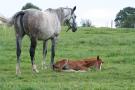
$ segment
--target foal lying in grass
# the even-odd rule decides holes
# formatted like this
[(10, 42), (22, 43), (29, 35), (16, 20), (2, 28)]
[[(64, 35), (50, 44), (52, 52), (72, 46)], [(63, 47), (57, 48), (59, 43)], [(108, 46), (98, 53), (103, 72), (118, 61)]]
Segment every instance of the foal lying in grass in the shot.
[(101, 70), (101, 67), (103, 62), (99, 57), (98, 55), (96, 58), (89, 58), (81, 60), (72, 61), (67, 59), (63, 59), (57, 62), (53, 65), (53, 69), (56, 71), (64, 71), (73, 72), (71, 71), (75, 72), (73, 71), (77, 72), (79, 71), (80, 72), (84, 72), (88, 70), (88, 68), (94, 67), (95, 68), (98, 70)]

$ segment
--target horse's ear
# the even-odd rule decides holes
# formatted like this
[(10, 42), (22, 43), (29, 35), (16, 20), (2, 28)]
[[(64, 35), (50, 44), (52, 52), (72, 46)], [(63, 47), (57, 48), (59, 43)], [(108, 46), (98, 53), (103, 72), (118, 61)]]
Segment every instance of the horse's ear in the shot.
[(73, 9), (74, 12), (76, 10), (76, 6), (74, 6)]
[(76, 6), (74, 6), (71, 13), (72, 15), (76, 9)]

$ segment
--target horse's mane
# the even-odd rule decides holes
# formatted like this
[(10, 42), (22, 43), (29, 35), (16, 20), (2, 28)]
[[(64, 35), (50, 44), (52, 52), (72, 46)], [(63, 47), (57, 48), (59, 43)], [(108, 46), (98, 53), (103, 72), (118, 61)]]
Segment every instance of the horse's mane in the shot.
[(49, 8), (44, 11), (48, 11), (48, 12), (57, 14), (58, 17), (61, 23), (62, 22), (63, 24), (63, 20), (65, 17), (64, 9), (73, 10), (70, 8), (60, 7), (56, 9)]

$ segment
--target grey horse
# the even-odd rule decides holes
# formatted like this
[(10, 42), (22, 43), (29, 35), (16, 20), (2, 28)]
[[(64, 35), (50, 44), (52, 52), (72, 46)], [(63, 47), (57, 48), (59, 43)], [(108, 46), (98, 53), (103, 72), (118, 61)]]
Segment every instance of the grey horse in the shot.
[(37, 67), (36, 69), (36, 64), (34, 63), (34, 59), (35, 51), (37, 44), (37, 40), (42, 40), (43, 42), (43, 62), (42, 64), (44, 68), (45, 64), (45, 60), (47, 52), (47, 44), (48, 40), (51, 40), (52, 45), (51, 46), (51, 66), (53, 66), (54, 62), (55, 52), (56, 42), (58, 37), (61, 30), (61, 25), (66, 22), (66, 24), (69, 28), (67, 29), (70, 30), (71, 29), (74, 33), (77, 29), (76, 21), (76, 16), (74, 13), (75, 9), (76, 11), (76, 6), (72, 8), (61, 8), (63, 7), (56, 9), (51, 9), (51, 8), (44, 11), (42, 11), (34, 9), (23, 10), (16, 13), (12, 18), (10, 22), (11, 25), (14, 25), (15, 29), (16, 37), (16, 53), (17, 57), (16, 72), (17, 75), (21, 73), (20, 70), (20, 63), (21, 47), (21, 43), (24, 36), (27, 35), (29, 36), (31, 43), (29, 52), (30, 52), (31, 61), (32, 65), (32, 71), (37, 72), (38, 72)]

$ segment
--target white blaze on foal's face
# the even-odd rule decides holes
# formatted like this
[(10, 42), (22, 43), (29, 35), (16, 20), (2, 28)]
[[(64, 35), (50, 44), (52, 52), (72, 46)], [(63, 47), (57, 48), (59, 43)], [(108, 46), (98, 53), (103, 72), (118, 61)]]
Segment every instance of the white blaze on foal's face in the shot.
[(99, 69), (100, 70), (101, 70), (102, 64), (101, 62)]

